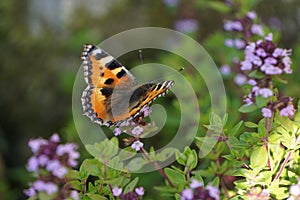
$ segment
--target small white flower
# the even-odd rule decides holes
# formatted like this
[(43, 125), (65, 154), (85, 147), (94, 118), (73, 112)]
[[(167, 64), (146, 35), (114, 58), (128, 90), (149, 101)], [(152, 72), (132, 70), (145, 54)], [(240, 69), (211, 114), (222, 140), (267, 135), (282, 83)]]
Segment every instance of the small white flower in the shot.
[(269, 97), (273, 95), (273, 91), (268, 88), (263, 88), (259, 90), (258, 93), (258, 94), (263, 95), (261, 96), (265, 98)]
[(139, 141), (135, 141), (131, 146), (131, 148), (136, 150), (137, 151), (138, 151), (142, 148), (144, 144), (143, 143)]
[(194, 196), (193, 190), (191, 189), (186, 189), (182, 191), (181, 196), (181, 200), (192, 200)]
[(190, 182), (190, 186), (192, 189), (196, 188), (204, 186), (203, 185), (203, 183), (198, 181), (194, 179), (193, 179), (191, 183)]
[(112, 189), (113, 195), (114, 196), (120, 196), (122, 193), (122, 188), (115, 187)]
[(135, 188), (135, 192), (140, 196), (143, 196), (144, 194), (144, 188), (142, 187), (138, 187), (140, 188)]
[(268, 108), (262, 108), (262, 115), (266, 118), (271, 118), (272, 116), (272, 110), (271, 110)]
[(220, 194), (220, 190), (217, 188), (211, 185), (209, 185), (205, 188), (209, 191), (209, 195), (217, 200), (219, 200), (220, 196), (219, 198)]

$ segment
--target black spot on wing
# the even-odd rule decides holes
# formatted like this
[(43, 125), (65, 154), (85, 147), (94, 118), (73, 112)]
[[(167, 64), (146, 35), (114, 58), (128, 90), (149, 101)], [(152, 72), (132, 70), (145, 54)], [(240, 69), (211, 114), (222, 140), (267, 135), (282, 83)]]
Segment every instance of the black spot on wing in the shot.
[(102, 94), (106, 97), (108, 97), (112, 95), (113, 89), (114, 88), (103, 88), (100, 90)]
[(112, 61), (106, 64), (106, 67), (111, 70), (121, 67), (123, 66), (117, 61), (113, 59)]
[(126, 73), (127, 72), (123, 69), (119, 72), (118, 72), (116, 76), (119, 78), (123, 77)]
[(109, 85), (113, 83), (114, 81), (114, 79), (110, 78), (108, 78), (104, 83), (104, 84), (108, 84)]

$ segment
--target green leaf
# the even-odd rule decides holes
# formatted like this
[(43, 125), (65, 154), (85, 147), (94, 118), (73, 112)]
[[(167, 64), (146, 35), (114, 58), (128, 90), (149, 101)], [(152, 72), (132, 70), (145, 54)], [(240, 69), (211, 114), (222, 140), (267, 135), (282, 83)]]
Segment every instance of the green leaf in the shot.
[(243, 124), (243, 121), (241, 121), (238, 123), (229, 131), (228, 136), (232, 136), (236, 135), (240, 128)]
[(256, 101), (256, 104), (258, 108), (262, 108), (263, 107), (270, 101), (271, 97), (265, 98), (263, 96), (259, 95), (255, 97)]
[(73, 181), (69, 181), (69, 183), (72, 189), (79, 190), (79, 191), (83, 190), (83, 185), (80, 181), (76, 180), (71, 180)]
[(198, 162), (198, 156), (196, 151), (194, 150), (192, 150), (190, 154), (187, 156), (187, 160), (186, 164), (190, 171), (191, 170), (193, 169), (197, 166)]
[(86, 170), (84, 165), (81, 165), (79, 171), (78, 176), (79, 174), (79, 179), (82, 180), (83, 180), (87, 179), (89, 175), (87, 171), (88, 170)]
[(219, 187), (220, 182), (220, 178), (217, 176), (213, 179), (212, 184), (213, 186), (217, 188)]
[(300, 99), (298, 102), (297, 110), (294, 116), (294, 120), (297, 122), (300, 122)]
[(250, 166), (253, 168), (251, 169), (257, 168), (261, 169), (265, 167), (267, 164), (268, 158), (268, 154), (265, 146), (262, 146), (255, 148), (251, 154), (250, 159)]
[(248, 76), (251, 78), (255, 78), (259, 79), (264, 77), (265, 75), (261, 72), (257, 70), (254, 71), (251, 72), (251, 74), (250, 72)]
[(66, 178), (71, 179), (79, 179), (79, 171), (75, 170), (69, 170), (67, 176), (66, 174)]
[(226, 113), (223, 118), (222, 122), (223, 128), (225, 126), (228, 120), (228, 114)]
[(273, 80), (278, 82), (281, 83), (286, 84), (289, 82), (281, 77), (283, 76), (273, 76)]
[(217, 11), (218, 12), (224, 13), (228, 13), (230, 11), (230, 7), (225, 5), (223, 2), (213, 1), (207, 1), (207, 6)]
[(106, 197), (99, 194), (86, 193), (85, 195), (87, 196), (92, 200), (107, 200), (107, 198)]
[(120, 161), (118, 156), (115, 157), (109, 160), (109, 162), (107, 164), (108, 166), (114, 169), (118, 170), (122, 170), (123, 168), (123, 163), (121, 162)]
[(123, 149), (119, 152), (118, 158), (119, 156), (120, 161), (123, 161), (131, 158), (135, 156), (136, 155), (136, 151), (130, 147), (127, 147)]
[(249, 105), (243, 104), (245, 105), (243, 105), (239, 108), (239, 112), (243, 113), (247, 113), (255, 111), (257, 108), (257, 106), (253, 104)]
[(133, 171), (137, 171), (141, 169), (144, 165), (148, 163), (147, 161), (140, 157), (138, 157), (133, 159), (128, 163), (127, 168)]
[(184, 184), (186, 180), (185, 177), (185, 175), (180, 173), (177, 171), (170, 168), (165, 168), (164, 170), (166, 174), (172, 183), (176, 185), (177, 184)]
[(187, 159), (185, 155), (178, 150), (175, 151), (176, 160), (179, 164), (184, 165), (185, 165)]
[(173, 148), (166, 148), (164, 149), (159, 153), (156, 155), (153, 161), (156, 161), (163, 162), (170, 158), (174, 153), (175, 149)]
[(137, 177), (129, 183), (124, 189), (124, 192), (122, 193), (126, 194), (128, 192), (132, 192), (136, 185), (137, 185), (139, 178)]
[(246, 123), (245, 121), (245, 126), (249, 128), (256, 128), (259, 126), (257, 124), (249, 121), (247, 121)]
[(99, 177), (103, 177), (102, 170), (101, 172), (102, 162), (101, 164), (98, 160), (94, 159), (87, 159), (83, 161), (82, 165), (85, 169), (88, 174), (91, 175)]
[(266, 126), (265, 128), (265, 123), (264, 119), (261, 119), (258, 124), (258, 133), (260, 137), (265, 137), (267, 133)]

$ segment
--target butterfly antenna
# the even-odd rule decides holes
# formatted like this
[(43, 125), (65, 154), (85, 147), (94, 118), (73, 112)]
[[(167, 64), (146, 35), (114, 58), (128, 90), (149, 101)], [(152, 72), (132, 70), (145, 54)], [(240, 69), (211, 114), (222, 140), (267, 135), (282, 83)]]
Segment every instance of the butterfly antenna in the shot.
[(141, 62), (142, 65), (143, 63), (143, 59), (142, 50), (140, 50), (142, 49), (138, 50), (139, 56), (139, 58)]

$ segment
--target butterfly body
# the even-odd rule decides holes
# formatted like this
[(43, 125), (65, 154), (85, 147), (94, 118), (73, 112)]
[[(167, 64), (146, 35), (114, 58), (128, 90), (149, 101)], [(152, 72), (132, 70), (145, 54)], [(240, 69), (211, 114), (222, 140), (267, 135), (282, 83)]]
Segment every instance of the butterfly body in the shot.
[(83, 92), (81, 100), (84, 112), (82, 113), (89, 117), (94, 122), (104, 126), (118, 125), (122, 122), (138, 116), (142, 108), (148, 105), (158, 97), (164, 95), (167, 91), (174, 83), (174, 81), (165, 81), (158, 83), (150, 83), (138, 84), (133, 75), (113, 57), (101, 49), (93, 45), (85, 45), (81, 57), (83, 61), (84, 75), (85, 82), (87, 83), (87, 87)]

